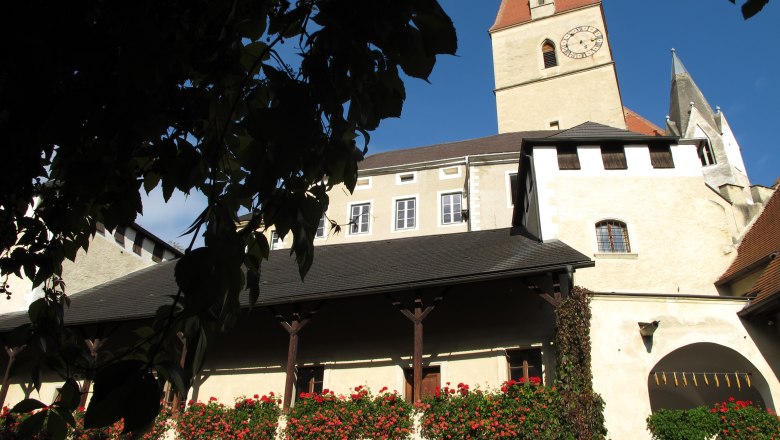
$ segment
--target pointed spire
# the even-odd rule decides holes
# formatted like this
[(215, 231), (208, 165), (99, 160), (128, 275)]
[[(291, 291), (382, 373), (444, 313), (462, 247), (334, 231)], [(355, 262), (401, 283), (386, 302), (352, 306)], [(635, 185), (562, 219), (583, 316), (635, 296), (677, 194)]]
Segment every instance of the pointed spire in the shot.
[(673, 47), (671, 50), (672, 54), (672, 80), (674, 80), (677, 75), (688, 75), (688, 72), (677, 55), (676, 51)]
[(671, 90), (670, 109), (669, 114), (671, 121), (680, 129), (680, 135), (685, 136), (689, 123), (691, 112), (695, 108), (712, 127), (717, 127), (715, 115), (711, 107), (702, 93), (681, 61), (674, 49), (672, 49), (672, 69)]

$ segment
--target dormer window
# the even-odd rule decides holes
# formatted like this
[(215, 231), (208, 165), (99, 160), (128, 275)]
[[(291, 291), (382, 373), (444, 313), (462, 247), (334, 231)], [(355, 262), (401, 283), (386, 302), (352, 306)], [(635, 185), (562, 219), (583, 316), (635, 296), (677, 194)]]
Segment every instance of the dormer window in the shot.
[(553, 42), (547, 39), (542, 46), (542, 52), (544, 64), (545, 69), (557, 66), (557, 58), (555, 50), (555, 46)]

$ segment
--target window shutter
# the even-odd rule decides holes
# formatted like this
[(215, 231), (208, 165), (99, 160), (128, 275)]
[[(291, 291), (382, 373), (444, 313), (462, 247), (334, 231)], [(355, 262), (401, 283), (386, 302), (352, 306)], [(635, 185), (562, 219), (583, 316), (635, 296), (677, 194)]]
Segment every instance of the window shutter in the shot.
[(580, 170), (580, 164), (576, 147), (557, 147), (558, 166), (560, 170)]
[(615, 147), (613, 146), (602, 146), (601, 149), (603, 165), (605, 169), (627, 169), (627, 165), (624, 147), (620, 146)]
[(673, 168), (675, 167), (671, 151), (669, 146), (649, 146), (651, 162), (653, 168)]
[(555, 51), (555, 47), (550, 41), (546, 41), (542, 47), (542, 52), (545, 69), (546, 68), (554, 67), (558, 65)]

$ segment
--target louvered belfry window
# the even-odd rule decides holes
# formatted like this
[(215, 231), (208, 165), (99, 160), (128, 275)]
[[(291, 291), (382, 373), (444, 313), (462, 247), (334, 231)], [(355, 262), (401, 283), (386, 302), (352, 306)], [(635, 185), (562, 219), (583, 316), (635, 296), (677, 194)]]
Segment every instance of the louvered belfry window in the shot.
[(596, 230), (598, 247), (598, 251), (604, 253), (630, 253), (630, 244), (626, 224), (616, 220), (605, 220), (596, 224)]
[(649, 148), (651, 161), (653, 168), (673, 168), (675, 167), (671, 151), (669, 146), (665, 145), (659, 146), (652, 146), (652, 144)]
[(557, 147), (557, 153), (558, 165), (560, 170), (580, 170), (580, 164), (578, 156), (577, 147)]
[(603, 164), (605, 169), (627, 169), (627, 165), (624, 147), (622, 146), (602, 146), (601, 151)]
[(558, 65), (557, 58), (554, 44), (548, 40), (543, 43), (542, 48), (542, 52), (544, 63), (544, 68), (549, 68), (554, 67)]

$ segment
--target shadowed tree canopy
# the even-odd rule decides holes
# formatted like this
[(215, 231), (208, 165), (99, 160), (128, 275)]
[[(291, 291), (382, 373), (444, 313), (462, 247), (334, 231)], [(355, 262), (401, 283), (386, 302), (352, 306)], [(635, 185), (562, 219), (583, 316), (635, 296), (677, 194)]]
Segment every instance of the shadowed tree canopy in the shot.
[[(39, 389), (42, 361), (63, 376), (62, 398), (24, 427), (29, 433), (47, 427), (57, 438), (79, 399), (77, 378), (93, 378), (95, 391), (86, 416), (87, 426), (105, 426), (123, 417), (130, 432), (144, 426), (155, 416), (160, 394), (158, 381), (169, 380), (183, 392), (202, 365), (205, 349), (216, 334), (233, 324), (238, 314), (238, 294), (246, 288), (254, 302), (259, 294), (259, 272), (270, 247), (260, 230), (273, 225), (280, 235), (293, 234), (293, 250), (303, 277), (312, 263), (312, 239), (328, 203), (327, 190), (341, 182), (352, 191), (357, 177), (357, 163), (366, 152), (370, 133), (384, 118), (400, 116), (406, 93), (400, 73), (426, 80), (440, 54), (455, 54), (457, 43), (453, 24), (435, 0), (136, 0), (74, 2), (10, 2), (0, 15), (0, 141), (5, 169), (0, 175), (0, 269), (3, 275), (16, 274), (44, 285), (46, 296), (30, 306), (30, 323), (7, 336), (6, 345), (36, 347), (40, 362), (30, 377)], [(82, 338), (63, 326), (63, 309), (67, 300), (57, 279), (64, 258), (74, 259), (79, 248), (86, 249), (99, 221), (108, 229), (131, 224), (142, 210), (141, 193), (160, 186), (166, 200), (176, 191), (205, 193), (209, 203), (188, 232), (205, 237), (205, 247), (188, 250), (175, 269), (179, 292), (136, 343), (103, 363), (86, 363)], [(185, 368), (177, 367), (176, 333), (184, 333), (188, 346)], [(236, 230), (237, 213), (243, 209), (255, 214), (246, 227)], [(42, 403), (30, 400), (20, 403), (19, 411), (43, 407)]]

